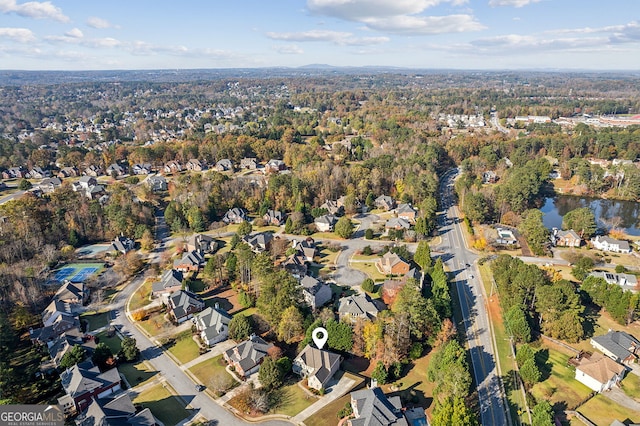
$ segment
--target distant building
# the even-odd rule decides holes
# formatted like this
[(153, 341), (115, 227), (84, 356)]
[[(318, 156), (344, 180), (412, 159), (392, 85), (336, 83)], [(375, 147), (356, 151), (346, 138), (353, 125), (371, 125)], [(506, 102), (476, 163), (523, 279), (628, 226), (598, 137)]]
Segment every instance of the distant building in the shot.
[(151, 164), (149, 163), (137, 163), (132, 166), (132, 171), (134, 175), (147, 175), (151, 173), (152, 169)]
[(395, 200), (389, 196), (383, 195), (380, 196), (374, 200), (374, 205), (378, 208), (388, 211), (394, 209), (396, 205)]
[(167, 180), (161, 175), (152, 176), (148, 177), (146, 181), (148, 185), (152, 192), (159, 192), (166, 191), (168, 188)]
[(186, 164), (186, 169), (190, 171), (194, 171), (199, 172), (206, 170), (206, 164), (197, 159), (190, 159)]
[(283, 224), (284, 222), (284, 215), (281, 211), (275, 210), (268, 210), (263, 217), (263, 219), (266, 223), (270, 225), (279, 226)]
[(220, 172), (229, 171), (233, 171), (234, 167), (233, 162), (229, 159), (220, 159), (216, 164), (214, 168), (216, 170)]
[(247, 220), (247, 214), (245, 210), (241, 208), (235, 207), (226, 212), (222, 220), (224, 222), (228, 224), (239, 224)]
[(132, 251), (135, 247), (135, 241), (130, 238), (122, 236), (118, 236), (112, 241), (111, 246), (111, 250), (119, 252), (125, 254), (130, 251)]
[(240, 168), (242, 169), (246, 169), (253, 170), (257, 168), (258, 164), (256, 158), (242, 158), (240, 164)]
[(271, 159), (265, 164), (265, 168), (264, 170), (266, 174), (271, 173), (277, 173), (283, 170), (286, 170), (286, 165), (283, 160)]

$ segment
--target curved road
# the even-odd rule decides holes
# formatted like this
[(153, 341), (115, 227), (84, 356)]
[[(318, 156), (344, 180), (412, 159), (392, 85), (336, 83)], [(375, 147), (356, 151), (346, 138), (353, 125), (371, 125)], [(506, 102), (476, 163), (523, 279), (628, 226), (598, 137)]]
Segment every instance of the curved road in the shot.
[(480, 404), (481, 424), (496, 426), (511, 424), (506, 417), (506, 407), (502, 385), (497, 371), (493, 340), (484, 301), (482, 284), (478, 278), (474, 263), (479, 257), (467, 249), (462, 228), (463, 222), (459, 220), (453, 188), (453, 183), (456, 175), (455, 171), (450, 171), (442, 177), (440, 192), (442, 199), (442, 207), (446, 213), (439, 218), (439, 229), (443, 240), (437, 250), (443, 253), (443, 260), (455, 278), (453, 282), (458, 292), (465, 330)]
[[(125, 306), (129, 298), (144, 281), (144, 277), (140, 275), (130, 283), (115, 297), (113, 314), (116, 318), (111, 322), (125, 335), (135, 338), (143, 358), (147, 360), (156, 371), (163, 376), (181, 398), (202, 416), (209, 420), (216, 420), (218, 425), (244, 425), (249, 424), (237, 418), (213, 400), (205, 392), (196, 392), (194, 382), (156, 345), (134, 326), (125, 313)], [(273, 426), (289, 426), (293, 423), (285, 421), (268, 421), (259, 424)]]

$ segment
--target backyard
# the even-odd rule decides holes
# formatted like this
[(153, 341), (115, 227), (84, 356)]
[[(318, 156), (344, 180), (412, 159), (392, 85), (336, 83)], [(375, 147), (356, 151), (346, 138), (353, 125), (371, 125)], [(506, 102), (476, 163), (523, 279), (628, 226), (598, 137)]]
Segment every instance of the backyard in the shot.
[(91, 332), (103, 327), (107, 326), (109, 321), (110, 315), (110, 311), (100, 312), (92, 311), (88, 311), (80, 314), (80, 320), (87, 323), (86, 332)]
[[(596, 425), (609, 425), (615, 418), (621, 421), (632, 420), (624, 423), (628, 424), (640, 422), (640, 413), (635, 413), (624, 407), (623, 407), (600, 394), (592, 398), (584, 404), (580, 406), (577, 410), (579, 412)], [(570, 422), (570, 426), (582, 426), (585, 424), (577, 418), (573, 417)]]

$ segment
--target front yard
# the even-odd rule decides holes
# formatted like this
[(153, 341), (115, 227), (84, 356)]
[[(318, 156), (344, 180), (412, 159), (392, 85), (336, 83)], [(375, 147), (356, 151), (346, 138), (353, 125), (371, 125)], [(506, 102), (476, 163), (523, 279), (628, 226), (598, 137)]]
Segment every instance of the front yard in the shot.
[(142, 392), (136, 396), (133, 402), (141, 405), (145, 408), (149, 408), (156, 417), (165, 425), (176, 425), (191, 415), (184, 407), (181, 401), (176, 397), (171, 394), (163, 384), (159, 384)]
[(109, 311), (104, 312), (88, 311), (80, 315), (80, 321), (86, 321), (87, 325), (86, 332), (91, 332), (103, 327), (107, 326), (109, 321), (110, 315)]
[[(628, 424), (640, 422), (640, 413), (635, 413), (626, 408), (621, 406), (602, 395), (596, 395), (576, 410), (596, 425), (609, 425), (615, 418), (620, 421), (631, 420)], [(575, 417), (570, 420), (570, 426), (582, 426), (585, 424)]]
[(200, 356), (198, 344), (193, 340), (193, 336), (190, 330), (187, 330), (170, 339), (164, 346), (169, 349), (167, 350), (178, 359), (180, 363), (184, 364)]
[(236, 387), (239, 383), (225, 370), (226, 364), (221, 354), (215, 357), (197, 364), (189, 369), (190, 373), (198, 379), (199, 383), (205, 386), (215, 392), (219, 381), (226, 383), (227, 376), (229, 380), (228, 382), (231, 386), (230, 388)]
[(132, 296), (129, 303), (130, 303), (129, 308), (132, 312), (137, 310), (151, 303), (150, 297), (153, 281), (153, 279), (147, 279), (145, 282)]

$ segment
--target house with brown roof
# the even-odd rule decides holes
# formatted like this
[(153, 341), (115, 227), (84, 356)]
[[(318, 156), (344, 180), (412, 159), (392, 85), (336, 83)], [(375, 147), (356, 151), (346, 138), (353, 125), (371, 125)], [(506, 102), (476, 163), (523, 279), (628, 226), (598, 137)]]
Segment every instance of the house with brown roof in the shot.
[(181, 258), (174, 260), (173, 269), (183, 272), (187, 272), (198, 271), (200, 267), (204, 265), (205, 261), (204, 257), (199, 252), (194, 250), (195, 251), (185, 252)]
[(271, 209), (267, 211), (263, 217), (263, 219), (266, 223), (270, 225), (279, 226), (283, 224), (284, 222), (284, 215), (281, 211), (275, 210), (271, 210)]
[(564, 247), (580, 247), (582, 242), (582, 238), (573, 230), (563, 230), (553, 229), (553, 242), (555, 246)]
[(387, 211), (391, 210), (395, 208), (396, 204), (395, 200), (389, 196), (383, 195), (381, 195), (374, 200), (374, 204), (376, 207), (384, 210)]
[(318, 390), (325, 388), (328, 383), (339, 369), (343, 357), (330, 351), (320, 349), (307, 345), (298, 355), (293, 361), (292, 370), (295, 373), (307, 379), (309, 387)]
[(264, 173), (266, 174), (273, 173), (277, 173), (283, 170), (286, 170), (286, 164), (281, 160), (275, 159), (271, 159), (265, 164)]
[(241, 169), (245, 169), (254, 170), (256, 169), (258, 165), (257, 160), (256, 158), (244, 157), (246, 158), (241, 159), (240, 166)]
[(417, 210), (413, 208), (411, 204), (407, 203), (397, 205), (396, 212), (398, 218), (402, 218), (408, 221), (409, 223), (414, 224), (416, 219)]
[(187, 241), (187, 251), (196, 251), (202, 254), (210, 254), (215, 252), (218, 247), (218, 243), (215, 238), (205, 234), (198, 234), (198, 233), (190, 236)]
[(197, 159), (190, 159), (186, 164), (185, 166), (187, 170), (192, 171), (200, 172), (204, 170), (206, 170), (206, 164)]
[(233, 162), (229, 159), (222, 159), (218, 161), (214, 167), (214, 169), (220, 172), (229, 171), (233, 171), (234, 167)]
[(183, 167), (180, 163), (174, 160), (170, 160), (172, 161), (167, 162), (163, 168), (163, 172), (166, 174), (170, 174), (177, 173), (181, 172)]
[(592, 354), (594, 355), (580, 357), (575, 363), (576, 364), (575, 379), (582, 383), (591, 389), (597, 392), (602, 392), (610, 389), (614, 386), (618, 385), (625, 375), (626, 369), (623, 365), (619, 364), (613, 360), (599, 353)]
[(259, 336), (251, 335), (249, 339), (224, 352), (223, 356), (226, 361), (234, 367), (236, 373), (241, 377), (246, 377), (258, 370), (264, 358), (268, 355), (268, 351), (275, 346), (266, 342)]
[(396, 254), (391, 252), (387, 252), (375, 263), (376, 267), (380, 273), (387, 275), (403, 275), (408, 273), (410, 269), (410, 264), (402, 259)]

